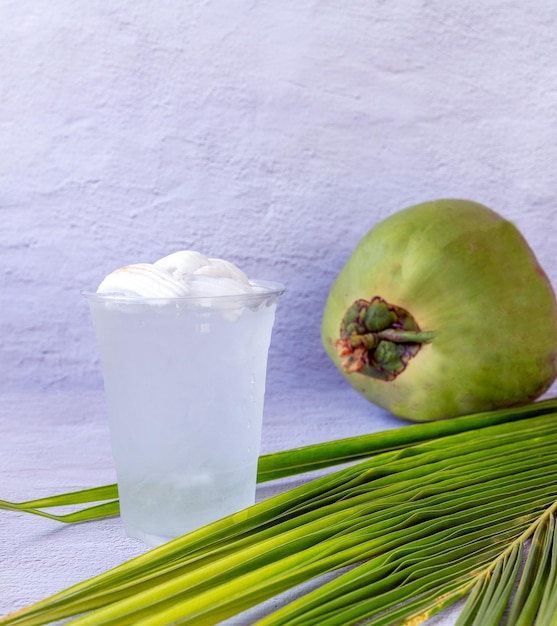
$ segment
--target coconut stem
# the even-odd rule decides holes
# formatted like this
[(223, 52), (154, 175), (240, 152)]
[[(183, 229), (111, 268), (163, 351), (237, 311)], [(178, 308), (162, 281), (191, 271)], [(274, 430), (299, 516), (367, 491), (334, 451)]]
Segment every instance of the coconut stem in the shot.
[(371, 332), (363, 334), (353, 334), (348, 337), (350, 344), (353, 348), (360, 346), (364, 347), (369, 350), (375, 348), (378, 344), (380, 340), (386, 340), (395, 343), (428, 343), (432, 341), (435, 336), (435, 332), (408, 331), (391, 328), (378, 332)]
[(343, 360), (342, 365), (347, 373), (358, 372), (376, 378), (388, 381), (393, 380), (405, 369), (410, 359), (415, 356), (423, 344), (429, 343), (436, 337), (433, 331), (421, 331), (416, 321), (409, 312), (399, 306), (390, 304), (377, 295), (369, 301), (361, 299), (354, 302), (347, 310), (341, 324), (340, 337), (336, 343), (338, 354)]

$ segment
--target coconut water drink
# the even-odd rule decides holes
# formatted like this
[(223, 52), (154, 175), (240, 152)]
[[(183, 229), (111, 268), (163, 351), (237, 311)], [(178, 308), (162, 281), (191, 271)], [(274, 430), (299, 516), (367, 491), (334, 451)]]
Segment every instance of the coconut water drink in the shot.
[(153, 546), (254, 504), (257, 463), (260, 446), (267, 359), (277, 300), (283, 288), (275, 283), (253, 282), (240, 293), (217, 295), (214, 284), (208, 296), (206, 287), (192, 287), (190, 279), (188, 295), (168, 297), (147, 297), (111, 291), (87, 294), (100, 351), (113, 453), (117, 475), (122, 520), (127, 534)]

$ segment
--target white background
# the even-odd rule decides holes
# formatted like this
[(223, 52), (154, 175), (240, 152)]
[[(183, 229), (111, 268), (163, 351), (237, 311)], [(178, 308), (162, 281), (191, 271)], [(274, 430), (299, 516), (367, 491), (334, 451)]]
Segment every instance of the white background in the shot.
[(520, 1), (364, 0), (204, 1), (0, 0), (0, 359), (3, 366), (0, 388), (99, 388), (100, 380), (94, 338), (80, 288), (97, 285), (107, 272), (128, 262), (151, 261), (177, 249), (190, 248), (235, 261), (253, 277), (281, 280), (289, 287), (278, 314), (268, 389), (301, 387), (314, 394), (341, 382), (324, 356), (319, 341), (320, 316), (330, 284), (361, 237), (380, 219), (408, 205), (441, 197), (461, 197), (483, 202), (518, 224), (556, 285), (557, 185), (557, 5), (551, 0)]

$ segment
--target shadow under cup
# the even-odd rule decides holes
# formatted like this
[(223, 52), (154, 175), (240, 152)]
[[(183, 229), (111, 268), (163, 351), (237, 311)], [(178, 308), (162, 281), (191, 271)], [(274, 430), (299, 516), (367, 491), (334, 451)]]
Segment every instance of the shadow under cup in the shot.
[(191, 297), (170, 299), (134, 298), (83, 291), (89, 305), (100, 351), (113, 455), (116, 467), (122, 521), (127, 534), (154, 546), (254, 504), (268, 354), (277, 301), (285, 288), (277, 283), (253, 281), (253, 293), (237, 296)]

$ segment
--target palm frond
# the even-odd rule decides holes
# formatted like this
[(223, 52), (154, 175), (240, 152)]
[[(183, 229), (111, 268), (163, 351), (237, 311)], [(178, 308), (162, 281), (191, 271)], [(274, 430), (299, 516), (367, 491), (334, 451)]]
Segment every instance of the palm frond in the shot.
[(553, 517), (557, 495), (557, 413), (550, 411), (525, 419), (479, 427), (381, 452), (369, 459), (333, 472), (181, 537), (1, 620), (1, 624), (36, 626), (72, 616), (74, 625), (104, 625), (214, 624), (323, 574), (338, 572), (335, 577), (260, 620), (259, 626), (298, 625), (348, 626), (363, 623), (379, 626), (417, 623), (473, 590), (474, 604), (465, 611), (472, 620), (483, 619), (482, 626), (494, 623), (505, 609), (517, 577), (523, 543), (531, 537), (543, 547), (531, 549), (529, 558), (539, 561), (515, 598), (522, 597), (519, 613), (532, 601), (529, 581), (537, 580), (542, 566), (545, 584), (537, 604), (539, 614), (552, 615), (557, 567), (552, 547), (554, 532), (542, 530)]

